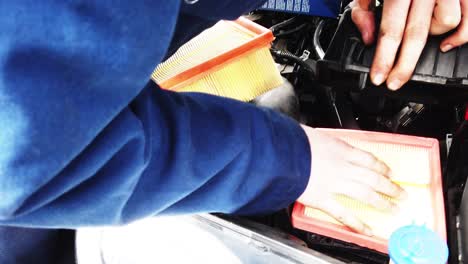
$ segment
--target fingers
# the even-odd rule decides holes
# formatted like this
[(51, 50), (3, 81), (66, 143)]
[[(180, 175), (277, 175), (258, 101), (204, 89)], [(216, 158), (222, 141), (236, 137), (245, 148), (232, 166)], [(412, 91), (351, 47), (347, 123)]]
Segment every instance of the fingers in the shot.
[(398, 185), (394, 183), (386, 177), (376, 172), (365, 168), (360, 167), (356, 167), (349, 171), (353, 172), (346, 176), (355, 182), (362, 184), (369, 187), (375, 192), (381, 193), (394, 198), (401, 199), (405, 199), (407, 195), (405, 190), (404, 190)]
[(364, 184), (368, 186), (376, 191), (395, 198), (404, 199), (407, 197), (407, 193), (401, 187), (394, 183), (389, 179), (391, 176), (391, 169), (383, 162), (370, 153), (348, 145), (347, 151), (345, 154), (346, 160), (352, 164), (353, 168), (348, 169), (351, 172), (347, 177), (357, 182)]
[(410, 79), (416, 67), (417, 63), (426, 43), (428, 37), (431, 21), (435, 0), (414, 0), (412, 4), (405, 31), (403, 39), (403, 42), (397, 64), (390, 73), (387, 82), (387, 87), (391, 90), (397, 90)]
[(338, 190), (338, 192), (344, 195), (366, 204), (370, 205), (378, 210), (385, 211), (393, 212), (397, 210), (397, 206), (392, 202), (384, 198), (380, 195), (372, 188), (364, 184), (357, 182), (351, 181), (347, 182), (346, 186), (342, 185)]
[(434, 10), (430, 30), (430, 34), (434, 35), (438, 35), (443, 34), (457, 27), (461, 20), (461, 13), (460, 0), (437, 0)]
[(460, 46), (468, 42), (468, 0), (460, 0), (462, 17), (459, 27), (456, 32), (444, 40), (442, 42), (440, 47), (443, 52), (447, 52), (455, 47)]
[(331, 216), (344, 225), (356, 232), (364, 234), (371, 236), (373, 235), (371, 228), (355, 216), (348, 210), (336, 201), (332, 199), (330, 199), (323, 203), (322, 203), (319, 209), (323, 211)]
[(368, 45), (374, 42), (375, 36), (375, 21), (373, 9), (373, 6), (375, 6), (375, 0), (356, 0), (353, 2), (352, 17), (351, 15), (353, 21), (358, 28), (361, 33), (362, 38), (365, 44)]
[(347, 161), (353, 164), (370, 170), (381, 175), (388, 177), (390, 176), (391, 172), (390, 168), (383, 162), (376, 158), (375, 156), (368, 152), (349, 146), (346, 153), (345, 153)]
[(411, 1), (409, 0), (392, 0), (384, 3), (381, 23), (376, 50), (371, 70), (371, 80), (376, 85), (381, 85), (386, 79), (394, 64), (395, 58), (402, 39), (405, 28), (407, 16)]

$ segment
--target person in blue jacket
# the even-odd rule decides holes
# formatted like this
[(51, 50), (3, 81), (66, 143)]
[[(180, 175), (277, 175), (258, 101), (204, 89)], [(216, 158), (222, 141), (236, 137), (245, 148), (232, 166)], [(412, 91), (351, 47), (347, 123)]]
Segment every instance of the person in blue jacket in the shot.
[[(382, 208), (392, 208), (393, 204), (380, 198), (379, 192), (396, 197), (404, 196), (403, 191), (389, 180), (391, 173), (388, 167), (373, 156), (272, 111), (236, 101), (197, 93), (176, 93), (160, 89), (148, 79), (155, 66), (189, 38), (220, 19), (234, 19), (243, 13), (260, 5), (262, 1), (130, 1), (50, 0), (44, 1), (6, 0), (0, 3), (0, 263), (52, 263), (53, 246), (48, 246), (55, 238), (51, 229), (124, 224), (134, 220), (157, 215), (217, 212), (246, 215), (271, 212), (287, 206), (297, 199), (306, 204), (323, 210), (358, 232), (372, 234), (369, 228), (334, 201), (334, 194), (341, 193)], [(359, 2), (355, 8), (364, 18), (365, 26), (370, 12)]]

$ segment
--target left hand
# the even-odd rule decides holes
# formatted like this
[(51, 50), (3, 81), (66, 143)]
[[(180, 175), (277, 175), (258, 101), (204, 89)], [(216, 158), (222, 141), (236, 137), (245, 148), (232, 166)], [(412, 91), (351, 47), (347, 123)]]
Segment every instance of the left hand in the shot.
[(308, 138), (311, 149), (311, 170), (308, 184), (303, 193), (297, 200), (303, 204), (321, 210), (346, 226), (357, 232), (372, 236), (372, 230), (366, 223), (366, 219), (360, 219), (349, 209), (345, 207), (336, 200), (336, 195), (343, 195), (372, 206), (379, 210), (388, 211), (398, 210), (396, 204), (383, 198), (380, 193), (396, 199), (404, 199), (408, 195), (401, 187), (391, 181), (391, 171), (389, 167), (370, 153), (353, 147), (338, 138), (332, 137), (318, 130), (306, 126), (302, 126)]
[[(468, 0), (386, 0), (383, 5), (382, 19), (377, 39), (377, 47), (370, 74), (372, 82), (376, 85), (380, 85), (386, 82), (388, 89), (397, 90), (410, 79), (426, 43), (429, 34), (436, 35), (445, 33), (458, 27), (456, 31), (441, 42), (440, 47), (441, 51), (446, 52), (468, 42)], [(352, 19), (360, 31), (365, 44), (370, 44), (375, 41), (376, 29), (372, 6), (375, 0), (353, 0)], [(399, 55), (396, 59), (399, 50)]]

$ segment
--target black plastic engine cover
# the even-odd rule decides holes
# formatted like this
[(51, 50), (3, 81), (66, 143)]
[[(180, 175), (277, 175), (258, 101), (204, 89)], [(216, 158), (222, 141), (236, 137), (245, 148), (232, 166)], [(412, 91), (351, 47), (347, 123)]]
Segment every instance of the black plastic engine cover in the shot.
[(460, 233), (459, 232), (460, 247), (461, 253), (460, 251), (461, 257), (464, 262), (468, 261), (468, 184), (465, 184), (465, 188), (464, 193), (462, 199), (460, 210), (460, 215), (458, 221), (459, 221), (459, 225)]
[[(358, 30), (351, 19), (351, 10), (346, 10), (339, 21), (338, 27), (327, 49), (324, 59), (317, 63), (318, 77), (321, 82), (330, 86), (351, 89), (355, 91), (365, 91), (369, 93), (383, 93), (392, 96), (401, 96), (410, 97), (417, 101), (423, 101), (438, 102), (442, 100), (457, 101), (466, 101), (468, 97), (468, 44), (445, 53), (442, 53), (439, 48), (440, 43), (444, 36), (430, 36), (410, 82), (397, 92), (392, 92), (387, 89), (368, 89), (376, 87), (369, 81), (369, 72), (375, 52), (375, 44), (371, 46), (365, 46), (362, 41)], [(380, 10), (377, 10), (377, 22), (380, 21)]]

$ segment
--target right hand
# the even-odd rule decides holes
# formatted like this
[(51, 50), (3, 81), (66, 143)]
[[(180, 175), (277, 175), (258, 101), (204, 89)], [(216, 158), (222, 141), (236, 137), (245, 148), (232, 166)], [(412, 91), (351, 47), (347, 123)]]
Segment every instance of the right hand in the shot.
[(343, 141), (329, 136), (324, 133), (309, 127), (302, 126), (308, 137), (311, 148), (312, 160), (311, 173), (309, 182), (303, 194), (299, 197), (298, 201), (306, 205), (320, 210), (328, 214), (343, 224), (355, 231), (361, 233), (371, 236), (372, 232), (371, 228), (340, 204), (335, 197), (337, 195), (344, 195), (372, 206), (380, 210), (394, 210), (398, 208), (394, 203), (382, 198), (378, 193), (382, 193), (397, 199), (404, 199), (407, 193), (399, 186), (390, 180), (391, 170), (381, 161), (380, 161), (371, 154), (353, 147)]
[(420, 56), (423, 50), (429, 34), (439, 35), (456, 28), (457, 30), (441, 42), (440, 47), (441, 51), (446, 52), (455, 47), (460, 46), (468, 42), (468, 0), (385, 0), (383, 7), (380, 29), (376, 30), (373, 8), (376, 0), (354, 0), (352, 4), (352, 19), (360, 31), (365, 44), (370, 44), (377, 40), (377, 46), (370, 74), (372, 82), (376, 85), (380, 85), (386, 82), (389, 89), (394, 90), (398, 89), (411, 78)]

